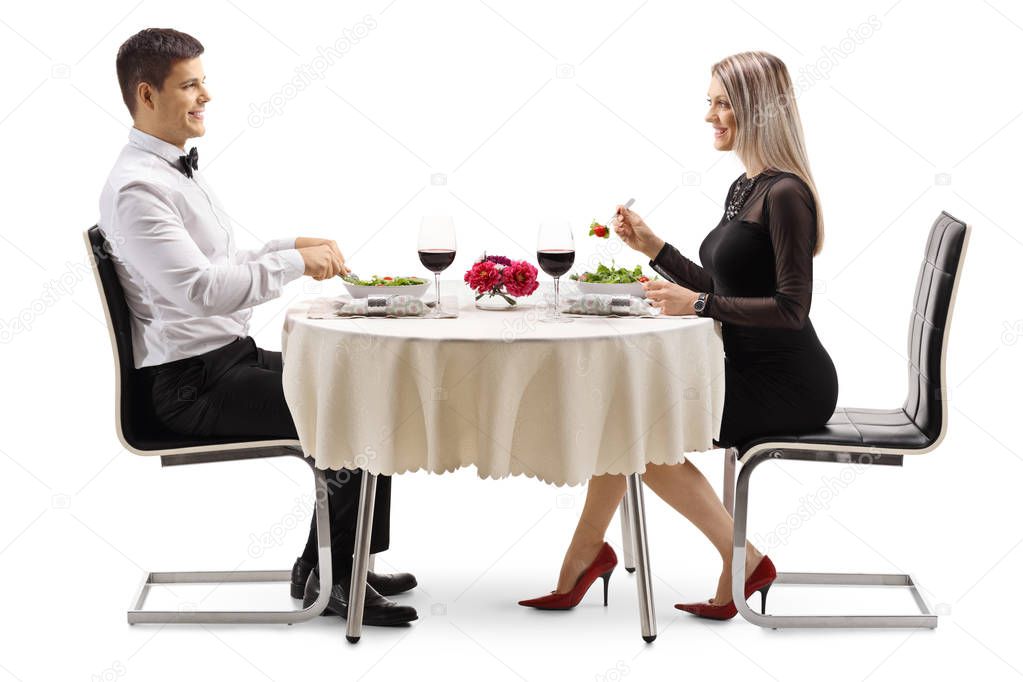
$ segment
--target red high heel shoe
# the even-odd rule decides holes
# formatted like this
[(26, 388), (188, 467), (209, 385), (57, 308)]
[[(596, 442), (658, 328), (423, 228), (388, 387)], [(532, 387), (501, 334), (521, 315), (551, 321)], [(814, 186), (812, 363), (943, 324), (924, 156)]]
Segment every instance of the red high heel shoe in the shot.
[[(761, 595), (761, 612), (766, 614), (766, 597), (770, 587), (778, 576), (772, 561), (765, 555), (747, 580), (744, 586), (744, 593), (746, 600), (755, 592), (759, 591)], [(738, 611), (733, 600), (725, 604), (712, 604), (708, 602), (675, 604), (675, 608), (692, 613), (700, 617), (719, 620), (726, 620), (735, 616)]]
[(603, 579), (604, 585), (604, 606), (607, 606), (608, 580), (617, 563), (617, 557), (611, 546), (605, 542), (594, 560), (581, 575), (571, 590), (563, 594), (554, 592), (538, 598), (519, 601), (519, 605), (548, 610), (566, 610), (577, 606), (592, 584), (598, 577)]

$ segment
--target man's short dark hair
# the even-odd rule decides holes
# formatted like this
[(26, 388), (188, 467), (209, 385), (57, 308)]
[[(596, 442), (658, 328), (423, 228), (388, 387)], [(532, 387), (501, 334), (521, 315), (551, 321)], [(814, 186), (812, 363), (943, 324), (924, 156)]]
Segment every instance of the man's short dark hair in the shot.
[(204, 51), (203, 45), (196, 39), (188, 34), (171, 29), (149, 28), (141, 31), (124, 42), (119, 49), (116, 60), (116, 68), (123, 99), (133, 117), (136, 109), (136, 91), (139, 83), (146, 82), (159, 91), (176, 61), (199, 57)]

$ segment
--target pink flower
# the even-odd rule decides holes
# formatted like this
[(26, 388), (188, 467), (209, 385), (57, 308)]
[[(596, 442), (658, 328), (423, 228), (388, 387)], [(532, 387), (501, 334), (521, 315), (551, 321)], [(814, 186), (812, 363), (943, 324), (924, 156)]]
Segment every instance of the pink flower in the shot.
[(499, 265), (508, 266), (512, 264), (512, 261), (506, 257), (502, 256), (488, 256), (484, 259), (486, 260)]
[(537, 275), (537, 268), (525, 261), (513, 261), (502, 271), (502, 282), (508, 294), (515, 297), (528, 296), (538, 288)]
[(482, 261), (474, 264), (470, 270), (465, 273), (464, 280), (471, 288), (480, 294), (484, 294), (501, 285), (501, 272), (491, 261)]

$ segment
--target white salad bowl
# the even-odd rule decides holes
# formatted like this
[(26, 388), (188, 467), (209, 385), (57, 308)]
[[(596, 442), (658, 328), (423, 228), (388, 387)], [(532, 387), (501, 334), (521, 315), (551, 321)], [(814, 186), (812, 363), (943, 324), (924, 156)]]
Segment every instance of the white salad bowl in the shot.
[(618, 296), (627, 295), (638, 297), (639, 299), (645, 298), (645, 293), (642, 283), (638, 282), (630, 283), (591, 283), (580, 281), (575, 281), (580, 293), (583, 294), (609, 294)]
[(429, 283), (418, 284), (414, 285), (402, 285), (388, 286), (384, 285), (376, 286), (357, 285), (347, 282), (343, 282), (351, 297), (356, 299), (365, 298), (372, 296), (380, 296), (389, 297), (399, 295), (408, 295), (417, 298), (421, 298), (425, 293), (429, 287)]

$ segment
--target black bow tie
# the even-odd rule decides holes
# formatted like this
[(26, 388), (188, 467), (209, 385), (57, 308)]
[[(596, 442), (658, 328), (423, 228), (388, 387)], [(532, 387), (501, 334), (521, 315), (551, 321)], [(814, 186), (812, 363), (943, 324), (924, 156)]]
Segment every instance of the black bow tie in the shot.
[(198, 153), (196, 147), (192, 147), (187, 154), (179, 157), (180, 170), (186, 177), (191, 178), (193, 177), (193, 170), (198, 170)]

